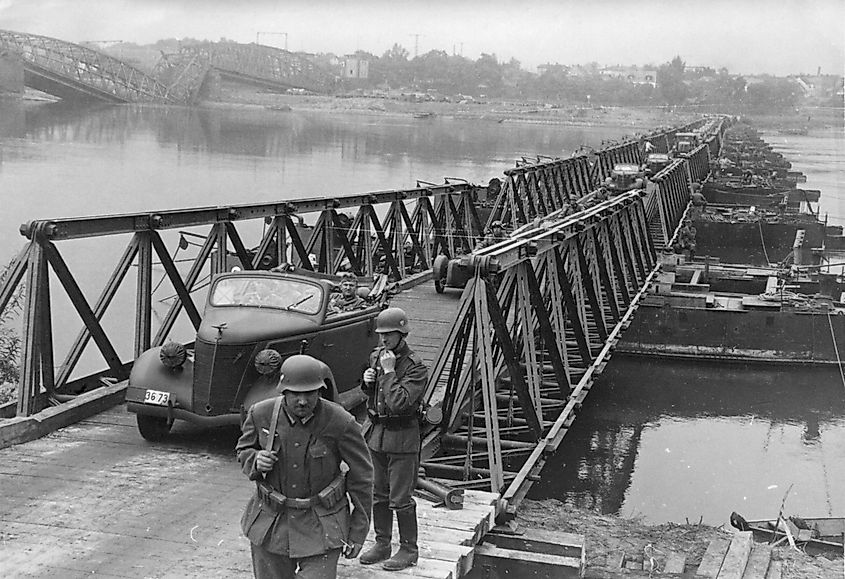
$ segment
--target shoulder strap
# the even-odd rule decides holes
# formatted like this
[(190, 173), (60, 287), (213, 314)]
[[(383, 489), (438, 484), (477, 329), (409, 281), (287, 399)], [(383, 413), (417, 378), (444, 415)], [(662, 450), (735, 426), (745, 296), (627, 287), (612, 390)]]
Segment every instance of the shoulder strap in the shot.
[(268, 436), (265, 450), (272, 451), (274, 444), (277, 431), (278, 421), (283, 400), (283, 395), (281, 395), (276, 398), (269, 428), (269, 434)]

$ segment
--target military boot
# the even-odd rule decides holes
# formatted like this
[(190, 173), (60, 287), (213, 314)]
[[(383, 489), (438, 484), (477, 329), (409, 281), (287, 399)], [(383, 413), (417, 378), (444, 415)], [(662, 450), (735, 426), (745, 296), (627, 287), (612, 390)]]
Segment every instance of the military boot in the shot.
[(362, 554), (359, 559), (361, 564), (368, 565), (377, 563), (389, 559), (391, 555), (391, 540), (393, 520), (393, 514), (387, 503), (378, 503), (373, 506), (373, 526), (375, 533), (375, 544)]
[(398, 552), (389, 559), (383, 563), (382, 567), (387, 570), (393, 571), (407, 568), (416, 564), (418, 560), (418, 549), (417, 542), (418, 532), (415, 503), (409, 507), (401, 510), (397, 510), (396, 513), (400, 537), (400, 548)]

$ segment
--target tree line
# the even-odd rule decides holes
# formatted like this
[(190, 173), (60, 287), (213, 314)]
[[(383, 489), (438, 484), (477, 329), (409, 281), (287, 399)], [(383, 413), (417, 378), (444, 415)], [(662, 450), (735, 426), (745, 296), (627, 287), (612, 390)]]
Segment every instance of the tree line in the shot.
[(656, 87), (649, 84), (635, 84), (625, 79), (601, 75), (599, 64), (593, 63), (578, 67), (577, 74), (569, 67), (557, 65), (547, 66), (540, 74), (525, 70), (516, 58), (501, 63), (494, 54), (482, 54), (476, 61), (437, 49), (410, 59), (407, 49), (395, 44), (380, 57), (359, 50), (354, 56), (369, 61), (369, 76), (346, 85), (373, 89), (383, 87), (446, 95), (471, 95), (476, 98), (530, 100), (565, 103), (588, 103), (594, 105), (641, 106), (695, 104), (772, 110), (793, 108), (802, 101), (803, 93), (797, 83), (787, 78), (768, 76), (755, 77), (754, 83), (739, 75), (731, 75), (726, 68), (687, 70), (685, 62), (678, 56), (656, 67), (645, 67), (656, 70)]

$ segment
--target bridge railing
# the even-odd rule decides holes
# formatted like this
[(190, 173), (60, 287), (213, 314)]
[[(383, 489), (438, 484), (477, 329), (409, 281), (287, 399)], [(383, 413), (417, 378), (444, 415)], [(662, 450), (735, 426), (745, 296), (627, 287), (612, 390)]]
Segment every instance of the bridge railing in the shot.
[[(481, 233), (481, 222), (474, 205), (479, 188), (463, 181), (440, 184), (422, 184), (414, 189), (385, 191), (339, 197), (106, 216), (35, 221), (22, 225), (21, 232), (29, 240), (12, 264), (0, 292), (0, 312), (4, 311), (23, 281), (27, 289), (23, 310), (21, 367), (16, 414), (24, 417), (40, 410), (47, 404), (73, 393), (70, 379), (88, 343), (92, 341), (108, 367), (108, 375), (118, 381), (128, 377), (130, 361), (121, 360), (115, 345), (118, 336), (111, 335), (101, 323), (130, 269), (135, 267), (134, 356), (155, 345), (161, 345), (170, 336), (178, 317), (184, 312), (194, 329), (199, 328), (202, 306), (195, 303), (193, 293), (207, 277), (230, 269), (233, 260), (242, 269), (268, 269), (282, 261), (330, 274), (345, 269), (364, 276), (383, 274), (396, 281), (429, 268), (436, 254), (454, 255), (456, 251), (469, 252)], [(80, 274), (74, 273), (59, 248), (78, 239), (102, 238), (124, 234), (132, 237), (93, 304), (80, 287)], [(51, 306), (57, 300), (51, 289), (51, 276), (58, 280), (84, 325), (56, 371)], [(197, 255), (178, 266), (162, 233), (187, 228), (200, 229)], [(153, 334), (154, 257), (165, 271), (163, 277), (173, 289), (175, 298)], [(248, 246), (241, 230), (250, 222), (264, 229), (254, 246)], [(314, 221), (313, 227), (301, 227), (300, 220)], [(354, 218), (342, 213), (343, 209), (355, 211)]]

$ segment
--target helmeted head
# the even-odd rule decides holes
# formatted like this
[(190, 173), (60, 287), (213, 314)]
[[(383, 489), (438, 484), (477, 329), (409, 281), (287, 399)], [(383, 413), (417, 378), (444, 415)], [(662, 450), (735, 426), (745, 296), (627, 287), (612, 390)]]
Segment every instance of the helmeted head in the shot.
[(391, 307), (380, 312), (376, 320), (376, 327), (375, 332), (381, 334), (395, 331), (407, 335), (410, 330), (408, 317), (402, 308), (395, 307)]
[(382, 344), (387, 349), (392, 351), (396, 349), (410, 330), (408, 317), (404, 311), (400, 308), (392, 307), (384, 310), (379, 314), (376, 320), (376, 327), (375, 332), (378, 333)]
[[(491, 222), (491, 230), (495, 232), (496, 233), (501, 233), (503, 226), (502, 222), (498, 220)], [(495, 230), (499, 230), (498, 232)]]
[(340, 275), (341, 280), (340, 283), (341, 294), (345, 297), (351, 297), (357, 294), (356, 293), (358, 288), (358, 280), (354, 273), (345, 272)]
[(317, 391), (325, 386), (325, 364), (309, 355), (294, 355), (287, 358), (282, 364), (280, 370), (279, 391), (283, 393), (288, 391), (295, 392), (306, 392)]
[(284, 396), (285, 407), (290, 414), (299, 418), (305, 418), (313, 414), (320, 397), (320, 389), (325, 387), (326, 367), (324, 363), (308, 355), (295, 355), (286, 359), (282, 364), (280, 371), (279, 389)]

